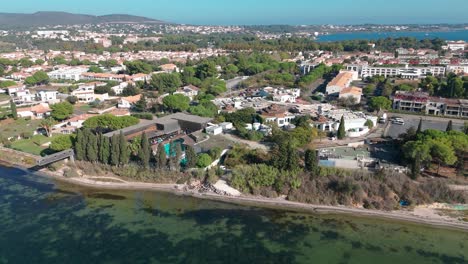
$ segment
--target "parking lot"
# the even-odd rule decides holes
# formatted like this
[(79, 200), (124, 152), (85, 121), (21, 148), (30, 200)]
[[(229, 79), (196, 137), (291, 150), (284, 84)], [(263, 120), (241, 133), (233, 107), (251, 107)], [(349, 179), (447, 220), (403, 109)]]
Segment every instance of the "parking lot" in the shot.
[[(439, 118), (435, 117), (426, 117), (406, 115), (394, 115), (394, 117), (401, 117), (404, 121), (404, 125), (393, 124), (390, 122), (389, 126), (386, 130), (386, 134), (385, 135), (393, 138), (397, 138), (401, 134), (405, 133), (411, 127), (417, 128), (419, 124), (420, 118), (422, 118), (422, 130), (431, 129), (445, 131), (450, 120), (450, 119)], [(464, 124), (464, 120), (457, 120), (452, 120), (453, 124), (453, 129), (460, 131), (463, 129)]]

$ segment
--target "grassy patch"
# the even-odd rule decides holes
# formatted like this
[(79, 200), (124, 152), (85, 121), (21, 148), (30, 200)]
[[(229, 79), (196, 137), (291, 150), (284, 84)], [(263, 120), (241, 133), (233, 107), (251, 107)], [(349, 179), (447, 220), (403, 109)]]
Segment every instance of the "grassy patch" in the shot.
[(21, 119), (15, 120), (11, 119), (8, 119), (0, 121), (0, 134), (5, 138), (20, 136), (21, 134), (27, 132), (32, 133), (38, 129), (42, 120), (29, 120)]
[(0, 102), (3, 101), (7, 101), (8, 99), (8, 101), (12, 98), (7, 94), (0, 93)]
[(40, 156), (42, 152), (48, 148), (49, 147), (46, 147), (40, 146), (48, 142), (51, 142), (53, 138), (49, 138), (42, 135), (37, 135), (30, 139), (25, 139), (16, 141), (12, 143), (11, 148), (20, 151)]
[(79, 111), (85, 112), (85, 113), (91, 110), (92, 109), (93, 109), (90, 105), (86, 104), (82, 104), (84, 105), (78, 105), (80, 106), (76, 107)]

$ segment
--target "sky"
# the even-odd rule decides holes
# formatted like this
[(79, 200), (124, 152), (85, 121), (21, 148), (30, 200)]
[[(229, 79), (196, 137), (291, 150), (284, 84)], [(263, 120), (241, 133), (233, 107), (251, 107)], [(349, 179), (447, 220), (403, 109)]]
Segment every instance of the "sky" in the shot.
[(110, 14), (126, 14), (143, 16), (176, 23), (187, 24), (246, 25), (288, 24), (293, 25), (318, 24), (355, 24), (372, 23), (387, 24), (430, 23), (468, 23), (468, 0), (327, 0), (1, 0), (0, 12), (17, 13), (33, 13), (39, 11), (62, 11), (76, 13), (99, 15)]

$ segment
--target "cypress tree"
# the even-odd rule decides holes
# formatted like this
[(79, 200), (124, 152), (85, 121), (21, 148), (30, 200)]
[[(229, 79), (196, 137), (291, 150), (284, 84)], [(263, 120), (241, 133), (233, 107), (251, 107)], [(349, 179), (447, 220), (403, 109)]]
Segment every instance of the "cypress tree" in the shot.
[(76, 159), (79, 160), (84, 160), (85, 158), (85, 150), (84, 145), (83, 133), (81, 130), (77, 130), (76, 140), (75, 147), (75, 151)]
[(422, 131), (422, 118), (420, 118), (420, 119), (416, 133), (417, 134), (421, 133)]
[(178, 171), (180, 168), (180, 163), (182, 155), (182, 150), (181, 145), (180, 143), (175, 145), (175, 166)]
[(448, 123), (446, 130), (446, 132), (448, 132), (453, 130), (453, 126), (452, 121), (451, 119)]
[(193, 147), (191, 146), (186, 146), (185, 153), (186, 164), (185, 165), (186, 168), (194, 168), (196, 165), (197, 160), (197, 156), (195, 151)]
[(287, 153), (287, 159), (284, 169), (288, 171), (296, 171), (299, 167), (299, 156), (297, 150), (293, 145), (291, 141), (290, 140), (287, 144), (287, 150), (286, 155)]
[(14, 100), (10, 100), (10, 109), (12, 118), (16, 120), (18, 117), (17, 113), (17, 109), (16, 104), (12, 101)]
[(167, 159), (166, 152), (163, 145), (161, 144), (160, 143), (157, 150), (156, 159), (156, 164), (157, 168), (161, 169), (165, 169), (167, 166)]
[(115, 134), (111, 139), (111, 144), (110, 161), (111, 165), (115, 166), (119, 165), (120, 155), (120, 151), (119, 136)]
[(105, 164), (109, 164), (110, 154), (110, 143), (109, 138), (104, 136), (101, 133), (100, 135), (99, 154), (99, 159), (101, 163)]
[(315, 177), (318, 172), (319, 167), (318, 166), (318, 159), (316, 154), (316, 150), (312, 149), (308, 149), (305, 153), (305, 170), (312, 173), (313, 177), (314, 175)]
[(138, 156), (143, 167), (147, 168), (149, 167), (150, 156), (151, 150), (148, 139), (145, 133), (143, 133), (141, 139), (141, 146), (139, 150)]
[(129, 152), (128, 147), (127, 140), (123, 134), (123, 133), (121, 130), (119, 137), (119, 147), (120, 151), (119, 160), (119, 164), (122, 166), (128, 163), (129, 159)]
[(341, 118), (339, 127), (337, 133), (337, 138), (340, 139), (344, 139), (346, 135), (345, 129), (345, 125), (344, 116), (341, 117)]
[(98, 139), (96, 135), (93, 132), (89, 131), (88, 136), (88, 138), (86, 148), (86, 152), (87, 160), (91, 162), (97, 162), (98, 160)]

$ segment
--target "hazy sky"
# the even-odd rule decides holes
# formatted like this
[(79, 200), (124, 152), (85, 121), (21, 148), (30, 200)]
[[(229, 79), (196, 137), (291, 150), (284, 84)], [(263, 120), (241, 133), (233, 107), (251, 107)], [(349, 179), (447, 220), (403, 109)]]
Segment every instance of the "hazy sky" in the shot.
[(327, 24), (396, 23), (468, 23), (468, 0), (329, 0), (1, 0), (0, 12), (30, 13), (38, 11), (63, 11), (98, 15), (118, 13), (146, 16), (171, 22), (193, 24)]

